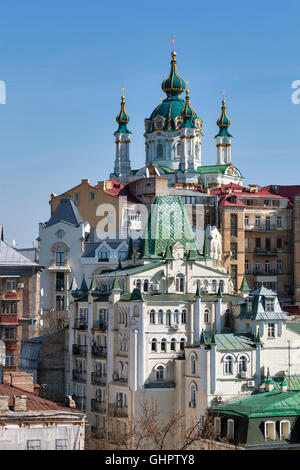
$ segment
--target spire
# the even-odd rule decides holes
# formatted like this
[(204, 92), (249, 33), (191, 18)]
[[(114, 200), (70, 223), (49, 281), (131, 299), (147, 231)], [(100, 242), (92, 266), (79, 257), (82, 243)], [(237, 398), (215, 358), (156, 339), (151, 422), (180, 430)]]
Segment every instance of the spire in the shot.
[(142, 294), (140, 289), (138, 288), (134, 288), (133, 292), (131, 293), (130, 300), (133, 301), (144, 301), (144, 299), (143, 294)]
[(79, 290), (81, 292), (88, 292), (88, 290), (89, 290), (85, 279), (85, 275), (83, 274), (82, 282), (80, 287)]
[(146, 259), (150, 258), (149, 245), (148, 233), (146, 233), (146, 238), (144, 240), (144, 245), (142, 253), (142, 258)]
[(224, 93), (223, 91), (222, 109), (221, 107), (222, 110), (220, 118), (218, 119), (217, 124), (219, 128), (219, 132), (216, 136), (216, 137), (223, 136), (232, 137), (230, 133), (228, 131), (228, 127), (230, 126), (231, 122), (227, 115), (226, 114), (226, 102), (224, 97)]
[(240, 291), (245, 292), (250, 292), (251, 288), (250, 290), (245, 274), (243, 277), (242, 285), (241, 283)]
[(199, 285), (198, 283), (197, 286), (196, 291), (195, 298), (200, 298), (201, 300), (201, 295)]
[(130, 133), (132, 132), (128, 130), (127, 125), (130, 119), (129, 115), (125, 112), (125, 106), (124, 87), (122, 87), (121, 105), (121, 109), (119, 114), (117, 115), (116, 120), (119, 125), (118, 129), (115, 133)]
[[(193, 109), (190, 104), (190, 100), (189, 91), (187, 88), (186, 91), (185, 105), (181, 112), (181, 115), (183, 119), (183, 122), (182, 127), (192, 128), (196, 128), (194, 121), (196, 117), (197, 119), (197, 115)], [(188, 85), (188, 80), (187, 83)]]
[(173, 49), (171, 53), (172, 58), (171, 63), (171, 70), (169, 75), (162, 83), (162, 90), (167, 94), (168, 98), (175, 96), (179, 97), (179, 95), (186, 89), (186, 85), (183, 79), (178, 75), (177, 70), (176, 54), (174, 45), (176, 40), (172, 39), (173, 45)]
[(118, 278), (116, 277), (118, 276), (115, 276), (112, 288), (112, 291), (118, 290), (122, 290), (121, 289)]
[(200, 345), (206, 345), (205, 335), (204, 334), (204, 330), (202, 330), (200, 340)]
[(74, 291), (78, 290), (78, 287), (75, 276), (73, 276), (69, 289), (69, 291), (75, 292)]
[(204, 238), (203, 251), (203, 255), (205, 258), (209, 258), (210, 256), (210, 252), (208, 238), (206, 230), (205, 231)]
[(93, 276), (89, 290), (92, 291), (97, 290), (98, 284), (97, 286), (97, 281), (95, 277), (96, 276)]
[(210, 344), (212, 345), (216, 345), (215, 332), (215, 331), (213, 328)]
[(172, 260), (174, 259), (170, 245), (170, 243), (169, 241), (164, 254), (164, 259), (168, 260)]

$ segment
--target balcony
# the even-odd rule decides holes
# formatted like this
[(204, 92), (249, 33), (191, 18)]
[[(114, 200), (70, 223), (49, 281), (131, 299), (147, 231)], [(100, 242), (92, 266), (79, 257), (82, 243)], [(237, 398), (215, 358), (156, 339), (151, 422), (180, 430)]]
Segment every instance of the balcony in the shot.
[(96, 400), (98, 399), (91, 399), (91, 410), (97, 412), (102, 413), (106, 413), (106, 412), (107, 406), (106, 408), (106, 403), (102, 401), (103, 402)]
[(106, 358), (107, 354), (107, 348), (100, 346), (95, 345), (93, 346), (92, 347), (92, 356), (102, 358)]
[(117, 417), (127, 418), (128, 416), (128, 406), (124, 406), (120, 405), (120, 406), (116, 404), (112, 404), (111, 407), (111, 412), (112, 416)]
[[(264, 232), (274, 232), (278, 230), (278, 226), (277, 228), (276, 224), (266, 224), (256, 225), (252, 224), (254, 225), (245, 225), (245, 230), (251, 231)], [(282, 228), (281, 226), (280, 228)]]
[(3, 325), (17, 325), (18, 323), (18, 315), (16, 314), (5, 314), (5, 313), (0, 315), (0, 323)]
[(85, 318), (76, 318), (75, 321), (74, 325), (74, 329), (79, 329), (84, 330), (88, 328), (88, 320)]
[(50, 266), (48, 267), (48, 271), (53, 272), (71, 272), (71, 269), (69, 260), (67, 259), (58, 263), (57, 264), (55, 259), (51, 259), (50, 262)]
[(87, 345), (81, 345), (73, 344), (72, 351), (73, 355), (78, 356), (86, 356), (87, 352)]
[(0, 300), (7, 301), (19, 301), (20, 299), (20, 297), (19, 290), (9, 290), (7, 291), (5, 290), (0, 292)]
[(106, 322), (103, 320), (97, 320), (93, 322), (93, 329), (102, 331), (106, 331), (107, 327), (107, 322)]
[(73, 380), (79, 382), (86, 382), (86, 376), (87, 378), (86, 371), (82, 371), (77, 369), (73, 369)]
[(255, 248), (254, 251), (255, 254), (262, 256), (277, 256), (277, 249), (271, 249), (269, 250), (261, 248)]
[(72, 397), (76, 404), (76, 408), (77, 408), (81, 410), (85, 410), (86, 408), (86, 397), (76, 396), (78, 395), (73, 395)]
[(169, 381), (159, 381), (155, 382), (147, 383), (144, 384), (144, 388), (149, 389), (153, 389), (172, 388), (176, 388), (175, 382)]
[(91, 384), (93, 385), (97, 385), (101, 386), (102, 385), (106, 385), (106, 374), (97, 374), (96, 372), (92, 372), (91, 375)]
[(128, 382), (128, 377), (119, 376), (117, 372), (114, 372), (113, 375), (113, 381), (116, 382), (120, 382), (122, 384), (127, 384)]
[(255, 275), (253, 276), (261, 275), (266, 276), (282, 274), (282, 271), (271, 269), (267, 272), (262, 270), (250, 270), (246, 271), (245, 275)]

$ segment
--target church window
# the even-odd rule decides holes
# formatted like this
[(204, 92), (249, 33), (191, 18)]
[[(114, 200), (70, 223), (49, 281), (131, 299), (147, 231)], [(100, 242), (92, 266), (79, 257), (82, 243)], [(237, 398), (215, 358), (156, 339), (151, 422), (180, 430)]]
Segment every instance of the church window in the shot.
[(170, 346), (171, 351), (176, 351), (176, 341), (173, 337), (171, 340), (171, 348)]
[(187, 313), (185, 309), (183, 311), (182, 309), (181, 319), (181, 323), (184, 324), (186, 323), (187, 319), (187, 315), (186, 315)]
[(167, 352), (166, 351), (167, 342), (166, 339), (162, 339), (161, 342), (161, 351)]
[(150, 324), (155, 324), (155, 312), (156, 311), (152, 310), (150, 312)]
[(179, 157), (180, 157), (180, 146), (179, 142), (176, 146), (176, 156)]
[(159, 310), (158, 315), (158, 322), (159, 324), (163, 324), (163, 310)]
[(199, 147), (200, 146), (196, 145), (195, 150), (195, 155), (196, 159), (199, 159)]
[(136, 282), (136, 288), (141, 289), (141, 280), (138, 279)]
[(157, 143), (156, 152), (156, 157), (157, 159), (161, 159), (163, 158), (164, 148), (163, 150), (163, 146), (160, 142), (158, 145)]
[(220, 288), (220, 290), (223, 294), (224, 290), (224, 281), (222, 280), (220, 280), (219, 286)]
[(185, 343), (185, 339), (181, 339), (180, 342), (180, 351), (184, 351)]
[(176, 292), (179, 293), (183, 293), (184, 291), (184, 278), (183, 274), (178, 274), (176, 277)]
[(205, 309), (204, 314), (204, 321), (205, 323), (209, 323), (209, 309)]
[(227, 356), (224, 361), (224, 372), (226, 375), (230, 375), (233, 374), (233, 360), (232, 356)]
[(157, 340), (155, 339), (154, 338), (151, 342), (151, 350), (152, 352), (156, 352), (157, 350)]
[(190, 358), (191, 374), (195, 374), (196, 372), (196, 358), (194, 354), (191, 354)]
[(247, 370), (247, 357), (245, 356), (240, 356), (238, 362), (238, 371), (239, 373), (244, 372), (248, 371)]
[(165, 367), (161, 365), (156, 368), (156, 380), (164, 380), (165, 378)]
[(225, 313), (225, 328), (230, 328), (231, 324), (231, 313), (229, 309), (227, 309)]
[(166, 324), (169, 326), (171, 326), (171, 312), (169, 309), (166, 313)]
[(196, 386), (193, 382), (190, 387), (190, 407), (195, 407), (196, 401)]
[(212, 292), (215, 293), (217, 292), (217, 282), (218, 281), (214, 280), (212, 282)]
[(145, 280), (144, 281), (144, 292), (148, 292), (149, 282), (147, 279)]
[(174, 323), (177, 324), (179, 323), (179, 312), (180, 311), (176, 310), (174, 312)]

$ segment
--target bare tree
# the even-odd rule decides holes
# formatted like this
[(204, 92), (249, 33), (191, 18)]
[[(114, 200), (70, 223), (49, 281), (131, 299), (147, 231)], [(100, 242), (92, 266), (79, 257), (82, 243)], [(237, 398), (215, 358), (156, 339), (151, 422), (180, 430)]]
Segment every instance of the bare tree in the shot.
[(68, 312), (66, 311), (60, 311), (52, 309), (48, 311), (44, 312), (40, 319), (42, 322), (39, 329), (39, 333), (42, 334), (46, 334), (55, 332), (62, 329), (63, 328), (68, 325)]
[(183, 414), (174, 412), (166, 421), (161, 418), (161, 413), (154, 403), (141, 402), (141, 415), (136, 421), (132, 420), (126, 420), (126, 427), (124, 421), (122, 426), (113, 427), (117, 420), (114, 423), (109, 421), (109, 430), (98, 433), (92, 433), (87, 436), (86, 445), (86, 449), (93, 450), (103, 449), (120, 450), (181, 450), (214, 448), (214, 443), (223, 441), (226, 446), (225, 440), (217, 437), (214, 425), (213, 418), (209, 413), (202, 419), (196, 419), (187, 427)]

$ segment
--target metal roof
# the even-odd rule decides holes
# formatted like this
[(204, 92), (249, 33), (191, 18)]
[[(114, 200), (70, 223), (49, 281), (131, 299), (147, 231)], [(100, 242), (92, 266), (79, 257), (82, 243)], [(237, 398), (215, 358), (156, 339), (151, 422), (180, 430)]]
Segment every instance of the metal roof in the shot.
[(62, 198), (59, 203), (57, 207), (49, 220), (46, 224), (47, 228), (48, 227), (62, 221), (68, 223), (77, 227), (81, 223), (83, 223), (83, 220), (79, 213), (79, 212), (72, 199), (66, 198)]

